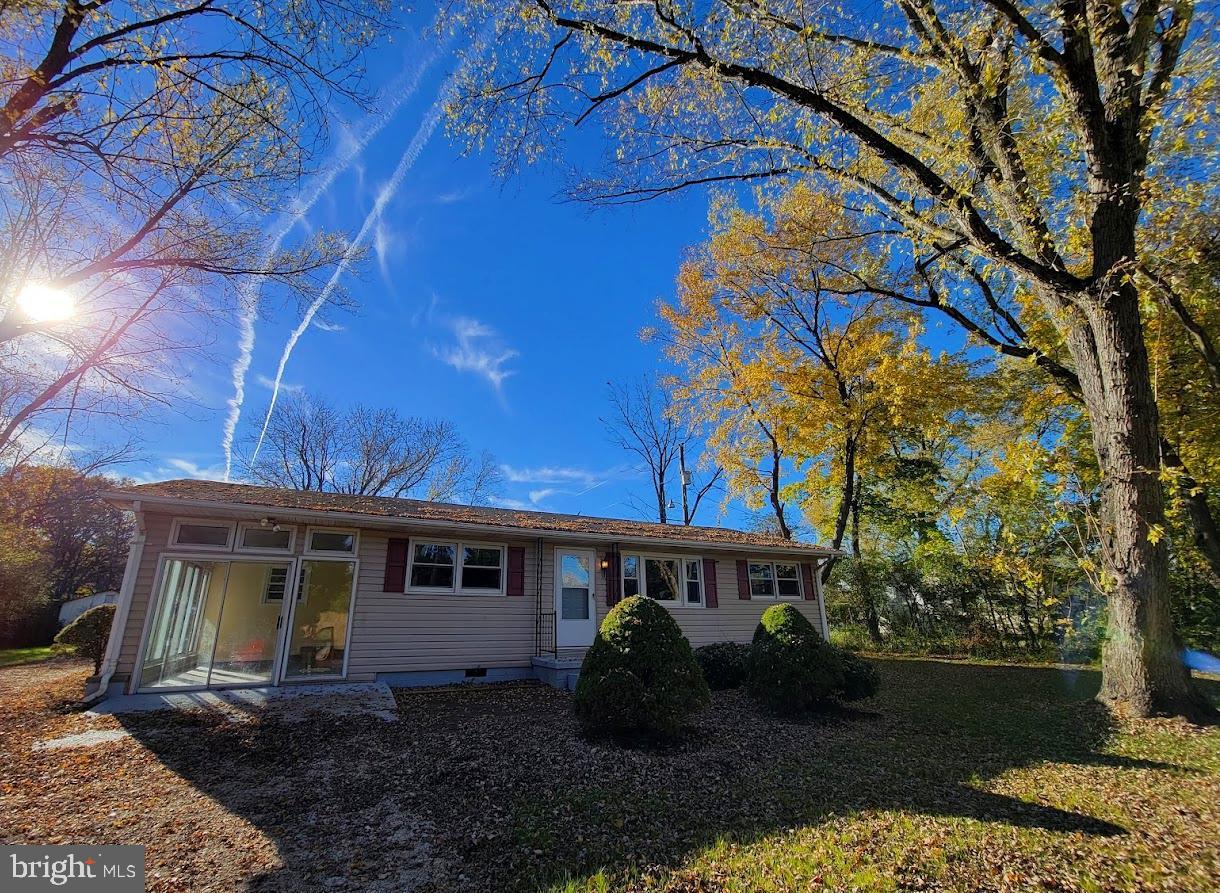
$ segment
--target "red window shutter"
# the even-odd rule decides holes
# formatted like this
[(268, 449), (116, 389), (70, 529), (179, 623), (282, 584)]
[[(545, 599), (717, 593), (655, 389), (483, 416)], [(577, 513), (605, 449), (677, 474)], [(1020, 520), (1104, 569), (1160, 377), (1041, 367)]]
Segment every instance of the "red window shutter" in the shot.
[(384, 577), (383, 591), (400, 593), (405, 591), (406, 576), (409, 541), (404, 538), (390, 538), (388, 541)]
[(736, 565), (737, 569), (737, 578), (739, 599), (744, 600), (751, 599), (747, 560), (738, 560)]
[(512, 546), (507, 549), (508, 565), (507, 587), (506, 592), (508, 596), (525, 596), (525, 558), (526, 548), (518, 546)]
[(604, 557), (608, 563), (605, 576), (607, 591), (607, 604), (612, 607), (620, 601), (622, 595), (621, 572), (621, 554), (616, 550), (605, 553)]
[(718, 602), (717, 583), (716, 560), (709, 558), (704, 558), (702, 562), (703, 567), (704, 589), (705, 605), (709, 608), (718, 608)]
[(814, 565), (810, 563), (802, 563), (801, 568), (803, 578), (804, 600), (816, 601), (817, 596), (814, 581)]

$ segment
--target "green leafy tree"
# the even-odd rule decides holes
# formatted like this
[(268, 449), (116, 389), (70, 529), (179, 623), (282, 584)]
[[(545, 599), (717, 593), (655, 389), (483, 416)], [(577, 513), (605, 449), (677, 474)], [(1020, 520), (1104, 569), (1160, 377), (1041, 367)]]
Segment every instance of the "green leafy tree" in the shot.
[(517, 1), (510, 5), (477, 2), (516, 32), (472, 77), (454, 113), (477, 141), (501, 122), (506, 160), (537, 158), (560, 122), (599, 114), (617, 141), (608, 169), (577, 186), (578, 194), (608, 201), (637, 201), (704, 184), (807, 177), (853, 210), (858, 234), (872, 233), (892, 262), (869, 287), (952, 321), (973, 339), (1041, 368), (1084, 407), (1100, 475), (1101, 556), (1108, 582), (1109, 626), (1100, 699), (1132, 715), (1212, 713), (1179, 659), (1170, 609), (1162, 441), (1138, 283), (1149, 197), (1159, 189), (1214, 183), (1209, 123), (1216, 76), (1215, 28), (1189, 0), (1116, 4), (1093, 0), (1066, 3), (905, 0), (880, 9), (791, 0), (716, 4)]

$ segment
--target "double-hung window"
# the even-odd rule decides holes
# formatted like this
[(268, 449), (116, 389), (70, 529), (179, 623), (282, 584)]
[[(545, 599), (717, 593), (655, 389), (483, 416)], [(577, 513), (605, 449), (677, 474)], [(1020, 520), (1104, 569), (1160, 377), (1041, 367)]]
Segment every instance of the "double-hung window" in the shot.
[(664, 556), (625, 554), (622, 559), (622, 581), (624, 598), (639, 594), (660, 601), (697, 606), (703, 605), (702, 569), (699, 559), (674, 556)]
[(408, 591), (466, 594), (501, 595), (505, 593), (505, 547), (496, 545), (456, 542), (441, 542), (416, 540), (411, 543)]
[(748, 565), (748, 577), (751, 597), (760, 599), (777, 598), (800, 599), (802, 595), (799, 566), (791, 563), (777, 562), (764, 562), (750, 561)]

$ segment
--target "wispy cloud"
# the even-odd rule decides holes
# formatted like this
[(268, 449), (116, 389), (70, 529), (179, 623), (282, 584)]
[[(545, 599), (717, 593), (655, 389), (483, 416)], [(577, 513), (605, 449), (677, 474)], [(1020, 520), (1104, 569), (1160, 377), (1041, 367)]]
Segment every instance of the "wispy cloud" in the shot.
[(456, 343), (447, 346), (434, 348), (435, 356), (458, 371), (473, 373), (486, 379), (497, 392), (501, 391), (505, 379), (514, 374), (514, 370), (507, 368), (507, 364), (519, 356), (519, 352), (506, 346), (495, 330), (480, 321), (467, 317), (459, 317), (450, 322)]
[(345, 331), (346, 327), (340, 324), (329, 322), (325, 320), (315, 318), (312, 323), (313, 327), (322, 331), (330, 333), (336, 333)]
[(544, 488), (529, 491), (528, 497), (531, 503), (536, 504), (543, 502), (546, 499), (560, 491), (555, 488)]
[(386, 283), (392, 285), (389, 267), (390, 258), (397, 250), (400, 240), (383, 218), (379, 219), (374, 229), (373, 240), (373, 246), (381, 276)]
[(573, 486), (587, 486), (608, 479), (615, 471), (596, 471), (575, 467), (556, 466), (518, 467), (502, 463), (500, 468), (505, 480), (512, 483), (537, 484), (555, 484)]
[(227, 472), (223, 466), (202, 466), (189, 460), (181, 458), (170, 458), (165, 461), (165, 465), (170, 469), (190, 478), (204, 480), (215, 480)]
[(277, 369), (270, 403), (252, 457), (256, 458), (263, 442), (278, 398), (279, 384), (296, 345), (317, 314), (326, 303), (358, 252), (367, 243), (375, 228), (379, 225), (386, 208), (399, 189), (406, 175), (414, 165), (444, 116), (444, 109), (451, 99), (457, 84), (469, 68), (468, 62), (447, 77), (402, 154), (390, 178), (379, 190), (373, 206), (321, 292), (309, 306), (296, 328), (291, 332), (283, 349)]
[(439, 204), (447, 205), (461, 202), (471, 197), (478, 189), (468, 186), (462, 188), (441, 192), (436, 196), (435, 201)]
[[(280, 390), (294, 394), (298, 394), (304, 392), (304, 385), (295, 383), (280, 382), (279, 386)], [(276, 387), (276, 382), (267, 376), (260, 374), (256, 376), (256, 382), (263, 387), (272, 390)]]
[(490, 496), (489, 501), (492, 505), (497, 507), (518, 510), (536, 510), (537, 506), (527, 501), (513, 498), (494, 496)]
[[(423, 58), (415, 68), (400, 75), (382, 94), (382, 108), (369, 117), (358, 134), (345, 133), (335, 158), (306, 187), (286, 214), (281, 216), (269, 236), (263, 260), (269, 263), (294, 227), (308, 224), (306, 214), (329, 189), (337, 177), (355, 163), (369, 143), (393, 118), (402, 104), (415, 93), (424, 75), (440, 55), (442, 48), (438, 47)], [(255, 343), (255, 327), (260, 301), (261, 279), (256, 279), (242, 289), (240, 296), (238, 354), (232, 369), (233, 396), (228, 399), (228, 410), (222, 430), (222, 446), (225, 458), (224, 480), (228, 480), (232, 469), (233, 444), (245, 397), (245, 379), (251, 365)], [(307, 315), (307, 320), (312, 321), (315, 311)]]

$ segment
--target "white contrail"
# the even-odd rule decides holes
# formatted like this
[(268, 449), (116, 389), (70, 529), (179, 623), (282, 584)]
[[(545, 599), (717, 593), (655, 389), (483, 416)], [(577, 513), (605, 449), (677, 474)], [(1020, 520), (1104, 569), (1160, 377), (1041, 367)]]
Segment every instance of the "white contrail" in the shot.
[[(312, 180), (287, 213), (280, 217), (271, 233), (263, 259), (264, 266), (271, 260), (293, 228), (301, 221), (333, 183), (360, 155), (369, 143), (390, 121), (404, 102), (416, 92), (425, 73), (439, 57), (446, 46), (436, 46), (412, 70), (401, 74), (381, 95), (379, 111), (367, 117), (362, 131), (342, 148), (340, 154)], [(255, 278), (244, 285), (239, 294), (240, 307), (238, 353), (232, 369), (233, 396), (227, 401), (228, 413), (223, 427), (222, 444), (225, 460), (224, 480), (229, 481), (232, 468), (233, 443), (245, 396), (245, 380), (251, 364), (255, 340), (255, 327), (262, 281)]]
[(259, 437), (251, 458), (256, 459), (264, 440), (277, 400), (286, 366), (297, 343), (323, 305), (328, 301), (338, 282), (379, 222), (385, 208), (399, 189), (404, 178), (428, 143), (444, 115), (444, 106), (450, 101), (458, 78), (463, 76), (464, 65), (443, 83), (436, 100), (432, 104), (400, 158), (389, 181), (383, 186), (355, 239), (350, 243), (333, 274), (322, 291), (310, 306), (297, 326), (289, 336), (281, 356), (275, 377), (270, 402)]

